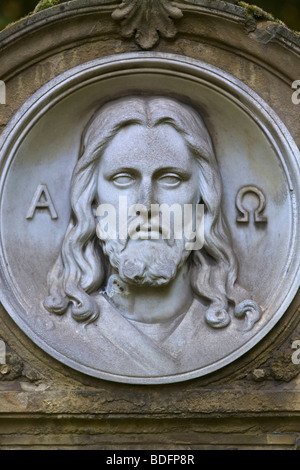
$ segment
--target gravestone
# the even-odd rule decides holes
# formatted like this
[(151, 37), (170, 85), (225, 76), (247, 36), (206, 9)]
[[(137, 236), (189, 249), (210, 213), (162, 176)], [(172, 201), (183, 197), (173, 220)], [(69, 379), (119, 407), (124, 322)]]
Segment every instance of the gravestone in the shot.
[(1, 66), (0, 145), (1, 170), (0, 343), (0, 449), (107, 449), (297, 449), (300, 431), (297, 422), (300, 407), (299, 248), (299, 211), (300, 203), (299, 132), (300, 37), (270, 15), (241, 2), (189, 0), (179, 2), (75, 0), (38, 11), (0, 33)]

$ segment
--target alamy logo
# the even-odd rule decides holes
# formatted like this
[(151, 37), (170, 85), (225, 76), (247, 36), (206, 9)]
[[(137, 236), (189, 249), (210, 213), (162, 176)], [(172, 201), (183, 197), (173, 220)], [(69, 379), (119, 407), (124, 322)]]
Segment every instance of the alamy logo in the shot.
[(6, 86), (4, 82), (0, 80), (0, 104), (4, 104), (5, 106), (6, 102)]
[(292, 349), (295, 349), (295, 351), (292, 356), (292, 361), (294, 365), (299, 365), (300, 363), (300, 340), (295, 340), (292, 345)]
[(4, 341), (2, 340), (0, 340), (0, 365), (2, 365), (6, 364), (6, 346)]
[(300, 80), (293, 81), (292, 88), (296, 90), (292, 95), (292, 100), (293, 104), (297, 105), (300, 104)]
[(189, 204), (184, 204), (183, 207), (179, 204), (174, 204), (170, 206), (167, 204), (152, 204), (149, 208), (141, 204), (134, 204), (129, 207), (126, 196), (120, 196), (117, 209), (113, 204), (100, 204), (97, 209), (96, 214), (98, 221), (96, 233), (100, 240), (157, 240), (161, 239), (166, 240), (185, 240), (185, 249), (189, 251), (196, 250), (200, 250), (204, 244), (204, 204), (199, 204), (195, 205)]

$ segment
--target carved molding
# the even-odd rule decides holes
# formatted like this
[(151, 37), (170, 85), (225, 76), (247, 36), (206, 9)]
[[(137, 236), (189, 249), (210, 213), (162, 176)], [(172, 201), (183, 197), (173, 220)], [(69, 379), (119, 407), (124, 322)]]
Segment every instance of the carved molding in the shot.
[(121, 4), (112, 14), (112, 18), (121, 23), (121, 33), (123, 37), (128, 38), (134, 37), (137, 44), (144, 50), (148, 50), (154, 47), (159, 42), (160, 37), (169, 38), (176, 37), (177, 29), (173, 21), (182, 18), (183, 14), (181, 10), (175, 6), (171, 0), (124, 0)]

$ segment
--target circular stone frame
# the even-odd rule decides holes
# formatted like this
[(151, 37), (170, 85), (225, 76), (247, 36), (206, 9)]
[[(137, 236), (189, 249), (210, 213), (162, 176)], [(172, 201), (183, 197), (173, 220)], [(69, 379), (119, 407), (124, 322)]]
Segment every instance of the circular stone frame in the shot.
[(300, 237), (298, 231), (300, 215), (300, 182), (299, 151), (290, 134), (282, 122), (269, 106), (254, 92), (239, 80), (227, 73), (206, 63), (183, 56), (154, 52), (140, 52), (123, 54), (106, 57), (83, 64), (72, 69), (52, 80), (35, 93), (19, 110), (2, 133), (0, 141), (0, 163), (1, 167), (0, 194), (1, 226), (3, 221), (3, 192), (9, 170), (15, 155), (27, 135), (39, 120), (54, 106), (77, 91), (96, 82), (118, 77), (124, 78), (133, 74), (140, 76), (144, 74), (162, 74), (168, 77), (174, 76), (202, 84), (220, 93), (245, 112), (259, 127), (278, 156), (285, 173), (290, 195), (290, 205), (292, 214), (290, 252), (285, 271), (290, 274), (283, 281), (277, 293), (275, 313), (256, 335), (250, 339), (242, 346), (224, 358), (199, 369), (171, 376), (157, 377), (134, 377), (112, 374), (106, 371), (97, 370), (67, 356), (50, 346), (45, 338), (33, 331), (27, 319), (27, 307), (16, 287), (7, 263), (2, 232), (0, 243), (0, 279), (1, 301), (11, 317), (26, 335), (47, 353), (69, 367), (94, 377), (118, 382), (142, 384), (155, 384), (177, 382), (192, 379), (214, 372), (231, 363), (246, 353), (267, 335), (282, 317), (294, 298), (299, 288)]

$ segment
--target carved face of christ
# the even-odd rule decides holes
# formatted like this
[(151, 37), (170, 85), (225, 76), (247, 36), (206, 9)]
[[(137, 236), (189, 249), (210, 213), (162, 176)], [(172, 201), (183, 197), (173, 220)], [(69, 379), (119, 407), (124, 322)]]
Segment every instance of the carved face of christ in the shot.
[[(148, 128), (141, 125), (131, 125), (124, 128), (115, 136), (104, 152), (100, 160), (98, 171), (97, 199), (99, 204), (113, 204), (119, 217), (119, 198), (123, 196), (127, 197), (128, 206), (143, 204), (150, 212), (151, 204), (166, 204), (170, 207), (174, 204), (179, 204), (183, 212), (185, 204), (196, 205), (200, 199), (198, 178), (199, 169), (193, 156), (187, 147), (183, 138), (174, 128), (167, 124), (163, 124), (153, 128)], [(178, 268), (186, 259), (189, 253), (184, 250), (184, 240), (180, 240), (171, 246), (164, 240), (147, 240), (139, 239), (129, 241), (125, 251), (123, 245), (118, 242), (106, 242), (103, 247), (104, 251), (108, 256), (111, 263), (119, 272), (120, 277), (129, 282), (151, 285), (160, 285), (169, 282), (176, 274)]]

